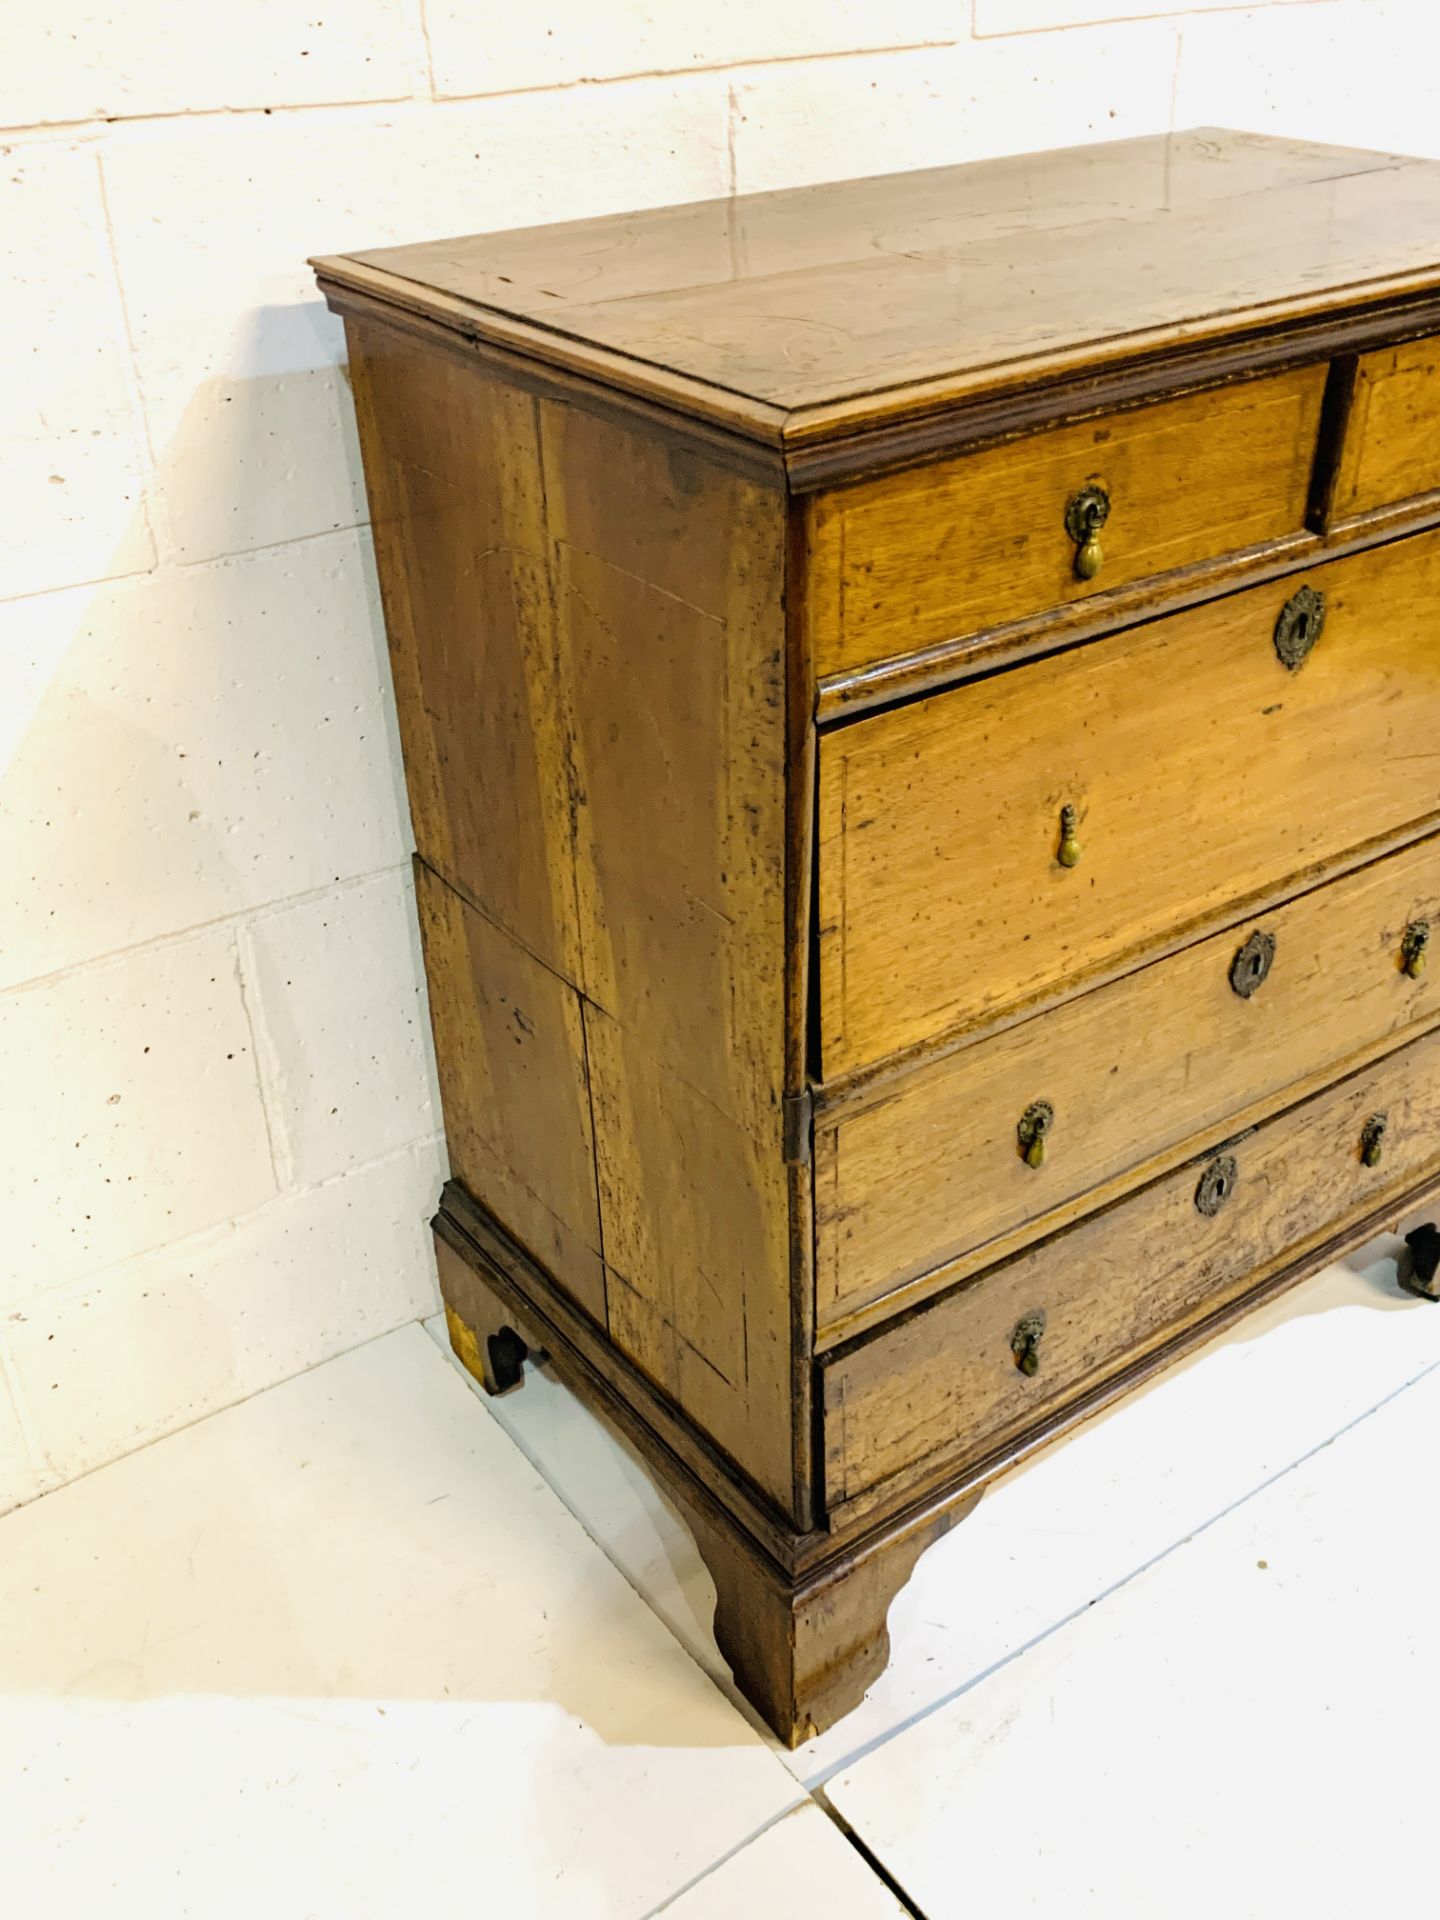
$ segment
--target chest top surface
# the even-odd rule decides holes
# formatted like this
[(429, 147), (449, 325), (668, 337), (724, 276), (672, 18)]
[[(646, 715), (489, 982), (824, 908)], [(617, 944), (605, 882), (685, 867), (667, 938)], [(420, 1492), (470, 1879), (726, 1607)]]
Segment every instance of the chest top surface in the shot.
[(1168, 135), (389, 248), (316, 261), (323, 282), (419, 314), (472, 338), (524, 350), (623, 387), (693, 403), (764, 439), (847, 430), (867, 395), (906, 411), (1162, 351), (1189, 350), (1251, 331), (1440, 290), (1440, 163), (1205, 128)]

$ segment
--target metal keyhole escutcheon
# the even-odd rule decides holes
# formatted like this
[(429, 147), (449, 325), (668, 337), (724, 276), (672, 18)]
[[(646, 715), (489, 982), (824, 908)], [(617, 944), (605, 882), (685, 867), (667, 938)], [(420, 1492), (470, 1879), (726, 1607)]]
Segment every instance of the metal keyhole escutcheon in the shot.
[(1229, 981), (1234, 992), (1243, 999), (1249, 999), (1264, 983), (1272, 967), (1276, 950), (1276, 937), (1270, 933), (1258, 930), (1251, 934), (1234, 956), (1229, 973)]
[(1288, 670), (1293, 672), (1300, 667), (1319, 639), (1324, 625), (1326, 608), (1325, 595), (1308, 586), (1301, 586), (1284, 605), (1277, 619), (1274, 634), (1274, 644), (1277, 655)]
[(1217, 1215), (1230, 1199), (1238, 1179), (1238, 1165), (1233, 1155), (1224, 1154), (1211, 1161), (1202, 1172), (1194, 1196), (1194, 1204), (1201, 1215), (1208, 1218)]

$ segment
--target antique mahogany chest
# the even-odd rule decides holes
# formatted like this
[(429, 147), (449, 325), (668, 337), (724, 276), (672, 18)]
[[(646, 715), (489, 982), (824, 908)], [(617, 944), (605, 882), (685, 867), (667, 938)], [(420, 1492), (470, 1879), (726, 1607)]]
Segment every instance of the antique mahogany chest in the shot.
[(886, 1659), (886, 1609), (922, 1549), (971, 1507), (988, 1478), (1381, 1226), (1407, 1234), (1399, 1281), (1435, 1292), (1440, 1178), (1440, 968), (1426, 962), (1440, 911), (1440, 165), (1231, 133), (1200, 132), (318, 260), (320, 286), (345, 319), (416, 840), (416, 883), (452, 1172), (434, 1224), (454, 1347), (493, 1392), (517, 1383), (530, 1350), (622, 1428), (688, 1515), (717, 1586), (716, 1637), (742, 1689), (792, 1742), (848, 1710)]

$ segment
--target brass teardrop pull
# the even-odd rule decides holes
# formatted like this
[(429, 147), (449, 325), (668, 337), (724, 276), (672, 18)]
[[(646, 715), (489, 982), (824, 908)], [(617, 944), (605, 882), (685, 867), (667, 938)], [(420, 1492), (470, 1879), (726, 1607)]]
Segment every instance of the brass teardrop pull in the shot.
[(1420, 920), (1411, 923), (1406, 929), (1402, 940), (1401, 955), (1402, 970), (1410, 979), (1419, 979), (1426, 971), (1428, 960), (1428, 948), (1431, 930), (1430, 921)]
[(1296, 671), (1307, 657), (1320, 637), (1325, 622), (1326, 604), (1324, 594), (1308, 586), (1301, 586), (1286, 602), (1277, 618), (1274, 634), (1274, 644), (1277, 655), (1289, 671)]
[(1078, 815), (1075, 805), (1067, 804), (1061, 807), (1060, 822), (1060, 837), (1057, 855), (1059, 863), (1066, 868), (1074, 868), (1081, 860), (1081, 850), (1077, 837)]
[(1224, 1154), (1211, 1161), (1202, 1173), (1194, 1195), (1194, 1204), (1202, 1216), (1209, 1218), (1218, 1214), (1231, 1197), (1238, 1179), (1238, 1166), (1234, 1155)]
[(1046, 1316), (1044, 1310), (1036, 1310), (1023, 1316), (1012, 1331), (1010, 1346), (1017, 1368), (1028, 1377), (1032, 1377), (1038, 1372), (1040, 1361), (1040, 1345), (1046, 1326)]
[(1110, 514), (1111, 502), (1105, 487), (1097, 482), (1091, 482), (1079, 490), (1067, 503), (1065, 514), (1066, 531), (1077, 549), (1074, 564), (1075, 578), (1084, 581), (1092, 580), (1102, 567), (1104, 557), (1099, 535)]
[(1048, 1101), (1038, 1100), (1027, 1107), (1017, 1125), (1017, 1139), (1022, 1159), (1029, 1168), (1038, 1169), (1044, 1164), (1046, 1152), (1046, 1140), (1054, 1124), (1054, 1109)]
[(1382, 1112), (1371, 1116), (1362, 1130), (1360, 1152), (1362, 1163), (1368, 1168), (1377, 1167), (1381, 1162), (1383, 1154), (1383, 1143), (1388, 1127), (1388, 1113)]

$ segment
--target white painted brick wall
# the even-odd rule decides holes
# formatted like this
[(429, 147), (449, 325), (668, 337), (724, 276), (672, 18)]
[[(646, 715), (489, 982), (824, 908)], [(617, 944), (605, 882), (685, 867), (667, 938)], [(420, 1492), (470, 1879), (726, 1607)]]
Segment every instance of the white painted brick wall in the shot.
[(294, 0), (239, 0), (223, 18), (168, 0), (52, 0), (13, 11), (0, 70), (0, 249), (7, 321), (0, 384), (0, 1198), (0, 1510), (434, 1306), (424, 1223), (444, 1171), (407, 865), (409, 837), (339, 327), (314, 297), (305, 255), (1211, 122), (1436, 153), (1432, 0), (1277, 0), (1246, 8), (1136, 0), (539, 0), (503, 9), (446, 0), (353, 0), (323, 17)]

